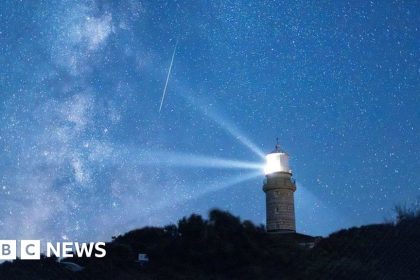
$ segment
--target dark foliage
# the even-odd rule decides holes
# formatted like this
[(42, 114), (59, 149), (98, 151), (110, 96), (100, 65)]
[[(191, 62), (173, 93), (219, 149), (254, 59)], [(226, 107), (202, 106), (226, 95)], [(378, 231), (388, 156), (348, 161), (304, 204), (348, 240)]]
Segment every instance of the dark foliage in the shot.
[[(264, 232), (264, 226), (256, 226), (248, 221), (242, 221), (237, 217), (219, 210), (212, 210), (207, 221), (197, 214), (180, 220), (177, 225), (170, 225), (163, 228), (148, 227), (132, 231), (114, 238), (106, 247), (107, 256), (101, 259), (93, 258), (74, 258), (69, 260), (86, 268), (81, 272), (71, 272), (57, 262), (56, 258), (43, 258), (39, 261), (22, 261), (6, 262), (0, 265), (0, 279), (420, 279), (420, 211), (411, 211), (398, 207), (396, 223), (373, 225), (339, 231), (322, 240), (312, 249), (305, 249), (293, 241), (284, 239), (280, 236), (274, 237)], [(139, 252), (148, 254), (150, 261), (147, 265), (142, 266), (135, 261)]]

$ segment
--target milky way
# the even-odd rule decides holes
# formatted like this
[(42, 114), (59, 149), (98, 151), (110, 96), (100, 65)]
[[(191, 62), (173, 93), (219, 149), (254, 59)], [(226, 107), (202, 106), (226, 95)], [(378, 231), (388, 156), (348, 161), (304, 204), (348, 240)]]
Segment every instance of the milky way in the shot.
[[(391, 217), (394, 204), (414, 204), (420, 193), (420, 73), (419, 48), (420, 8), (417, 3), (373, 1), (356, 4), (334, 1), (318, 6), (299, 1), (293, 4), (257, 1), (244, 4), (234, 1), (175, 1), (127, 1), (1, 1), (0, 10), (0, 211), (1, 239), (86, 240), (109, 240), (112, 236), (141, 226), (173, 223), (183, 216), (194, 212), (206, 215), (209, 209), (217, 207), (258, 223), (265, 221), (264, 194), (262, 190), (263, 173), (258, 169), (262, 154), (272, 151), (277, 135), (283, 149), (290, 154), (292, 167), (298, 186), (297, 196), (297, 230), (312, 234), (326, 234), (343, 227), (379, 222)], [(177, 41), (176, 62), (161, 113), (158, 112), (169, 61)]]

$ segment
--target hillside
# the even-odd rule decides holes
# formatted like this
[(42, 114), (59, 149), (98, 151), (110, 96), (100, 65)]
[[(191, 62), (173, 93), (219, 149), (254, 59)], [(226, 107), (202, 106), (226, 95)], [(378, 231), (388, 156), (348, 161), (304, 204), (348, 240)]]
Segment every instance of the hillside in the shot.
[[(207, 220), (194, 214), (179, 221), (177, 225), (171, 225), (164, 227), (147, 227), (131, 231), (115, 238), (107, 246), (107, 256), (102, 259), (69, 259), (86, 268), (81, 272), (72, 272), (60, 265), (52, 258), (44, 258), (40, 261), (26, 261), (18, 260), (12, 263), (7, 262), (0, 265), (0, 279), (420, 279), (420, 216), (418, 212), (400, 211), (396, 222), (358, 227), (342, 230), (320, 240), (313, 249), (304, 248), (293, 242), (282, 242), (282, 237), (273, 238), (265, 233), (263, 226), (257, 226), (248, 221), (242, 221), (228, 213), (218, 210), (212, 210)], [(150, 260), (147, 265), (142, 266), (135, 261), (139, 252), (147, 253)]]

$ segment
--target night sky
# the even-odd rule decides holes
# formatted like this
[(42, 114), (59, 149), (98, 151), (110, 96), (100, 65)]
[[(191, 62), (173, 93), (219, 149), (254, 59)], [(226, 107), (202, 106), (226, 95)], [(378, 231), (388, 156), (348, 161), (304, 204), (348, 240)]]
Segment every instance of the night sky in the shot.
[[(288, 152), (298, 189), (295, 194), (297, 231), (314, 235), (326, 235), (338, 229), (370, 223), (379, 223), (393, 217), (393, 207), (398, 204), (413, 205), (420, 197), (420, 3), (415, 1), (334, 1), (312, 4), (302, 1), (175, 1), (0, 1), (0, 239), (28, 239), (86, 241), (110, 240), (112, 236), (143, 226), (168, 224), (194, 212), (205, 215), (215, 206), (258, 224), (265, 223), (265, 197), (262, 190), (264, 154), (272, 151), (278, 136), (281, 147)], [(167, 77), (168, 82), (161, 112), (159, 108)], [(170, 76), (168, 72), (174, 50), (175, 54)]]

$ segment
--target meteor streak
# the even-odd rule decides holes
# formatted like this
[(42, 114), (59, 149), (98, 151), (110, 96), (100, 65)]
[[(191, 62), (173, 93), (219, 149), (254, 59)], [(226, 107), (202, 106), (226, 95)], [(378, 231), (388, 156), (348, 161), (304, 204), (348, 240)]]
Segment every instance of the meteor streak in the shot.
[(178, 43), (178, 40), (177, 40), (175, 45), (171, 60), (169, 68), (167, 75), (165, 84), (161, 100), (159, 110), (159, 114), (161, 111), (162, 107), (166, 93), (168, 83), (172, 68), (174, 60), (174, 58), (176, 51)]

